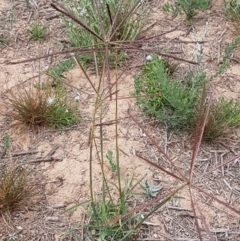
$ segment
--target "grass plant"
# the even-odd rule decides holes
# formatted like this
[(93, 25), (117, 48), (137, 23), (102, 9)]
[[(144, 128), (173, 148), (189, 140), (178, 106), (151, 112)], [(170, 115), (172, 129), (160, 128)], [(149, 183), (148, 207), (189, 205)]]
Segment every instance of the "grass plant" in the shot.
[(6, 163), (2, 165), (1, 164), (0, 173), (0, 210), (6, 210), (12, 209), (19, 205), (25, 201), (30, 197), (32, 191), (30, 185), (27, 174), (21, 167), (10, 163)]
[(204, 140), (209, 141), (213, 141), (217, 139), (217, 137), (221, 136), (227, 129), (236, 127), (240, 125), (240, 105), (239, 101), (233, 100), (227, 100), (223, 98), (219, 98), (219, 99), (214, 100), (210, 108), (208, 119), (205, 127), (204, 134)]
[(39, 87), (35, 87), (25, 88), (15, 93), (13, 92), (9, 98), (10, 109), (11, 107), (10, 115), (13, 120), (16, 121), (15, 125), (21, 125), (29, 127), (32, 129), (45, 126), (47, 127), (60, 128), (74, 125), (80, 120), (80, 116), (77, 114), (76, 103), (74, 100), (72, 101), (67, 98), (64, 90), (54, 90), (50, 87), (45, 88)]
[[(136, 230), (134, 230), (134, 227), (140, 219), (140, 215), (137, 213), (130, 215), (126, 218), (122, 218), (117, 222), (110, 225), (103, 225), (109, 222), (114, 218), (120, 215), (125, 214), (129, 210), (128, 203), (129, 198), (133, 195), (133, 190), (138, 183), (132, 186), (132, 177), (125, 182), (125, 186), (122, 190), (121, 194), (116, 201), (113, 195), (109, 193), (109, 186), (111, 183), (104, 185), (108, 190), (107, 191), (103, 191), (101, 197), (95, 197), (95, 201), (89, 206), (89, 213), (90, 223), (84, 226), (85, 233), (87, 231), (88, 237), (92, 240), (106, 241), (115, 240), (131, 240), (132, 235), (136, 234)], [(124, 179), (123, 175), (122, 177), (123, 181)], [(115, 188), (117, 186), (114, 184)]]
[(41, 22), (38, 21), (34, 21), (31, 25), (29, 29), (28, 28), (27, 33), (30, 35), (30, 39), (34, 41), (38, 41), (45, 38), (47, 33), (47, 27), (43, 26)]
[[(66, 26), (68, 38), (69, 38), (72, 47), (77, 47), (94, 46), (101, 47), (103, 38), (104, 39), (109, 42), (113, 42), (119, 41), (119, 45), (123, 41), (130, 40), (134, 40), (140, 32), (145, 24), (148, 10), (148, 3), (144, 0), (143, 1), (133, 0), (125, 1), (111, 0), (105, 1), (85, 0), (81, 1), (73, 0), (70, 5), (69, 1), (64, 1), (66, 8), (69, 9), (74, 16), (80, 17), (82, 22), (90, 29), (100, 37), (100, 39), (75, 22), (68, 18), (64, 18), (64, 22)], [(94, 55), (87, 53), (89, 54), (82, 54), (79, 58), (85, 63), (93, 63)], [(115, 55), (116, 54), (109, 49), (108, 54), (109, 62), (114, 62)], [(100, 63), (103, 60), (104, 52), (97, 51), (96, 57)], [(118, 51), (118, 59), (124, 58), (127, 55), (122, 51)]]
[(115, 172), (117, 170), (117, 166), (115, 161), (113, 159), (113, 152), (110, 150), (108, 150), (106, 157), (109, 162), (110, 165), (113, 172)]
[(227, 16), (228, 17), (232, 20), (239, 20), (240, 18), (240, 2), (237, 0), (224, 0), (225, 13)]

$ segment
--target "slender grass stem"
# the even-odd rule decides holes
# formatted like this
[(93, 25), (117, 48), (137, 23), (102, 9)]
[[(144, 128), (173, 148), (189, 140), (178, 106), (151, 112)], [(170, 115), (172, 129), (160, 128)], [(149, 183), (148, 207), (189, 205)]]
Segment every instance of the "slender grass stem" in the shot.
[(117, 59), (117, 55), (116, 57), (116, 75), (116, 81), (115, 98), (115, 121), (116, 119), (115, 126), (116, 144), (116, 157), (117, 169), (118, 181), (119, 195), (122, 205), (122, 191), (121, 184), (120, 167), (119, 154), (118, 137), (118, 104), (118, 72)]

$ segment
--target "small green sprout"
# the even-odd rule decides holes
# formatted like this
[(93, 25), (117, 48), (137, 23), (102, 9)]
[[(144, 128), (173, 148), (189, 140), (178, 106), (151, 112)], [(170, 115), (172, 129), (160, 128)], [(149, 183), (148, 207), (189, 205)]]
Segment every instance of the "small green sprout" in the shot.
[(163, 186), (162, 188), (160, 185), (155, 186), (154, 184), (149, 181), (146, 180), (145, 183), (142, 183), (140, 184), (143, 190), (143, 192), (148, 198), (152, 198), (156, 197), (158, 193), (162, 190)]

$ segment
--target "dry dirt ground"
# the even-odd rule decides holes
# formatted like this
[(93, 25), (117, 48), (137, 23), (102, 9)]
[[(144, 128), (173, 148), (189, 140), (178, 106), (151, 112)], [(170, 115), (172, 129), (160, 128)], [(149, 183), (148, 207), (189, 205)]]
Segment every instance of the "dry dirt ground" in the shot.
[[(6, 158), (10, 158), (19, 163), (29, 171), (30, 178), (35, 181), (36, 188), (34, 197), (27, 204), (12, 212), (2, 212), (0, 219), (0, 240), (7, 240), (8, 236), (15, 240), (58, 240), (70, 227), (81, 236), (83, 231), (75, 225), (83, 223), (86, 218), (86, 212), (83, 207), (70, 214), (63, 214), (64, 210), (89, 198), (89, 132), (94, 102), (94, 92), (81, 71), (76, 66), (65, 75), (73, 87), (69, 91), (73, 99), (76, 94), (76, 89), (81, 93), (81, 99), (78, 104), (82, 114), (82, 122), (77, 126), (63, 130), (56, 130), (44, 129), (40, 133), (20, 132), (10, 128), (11, 121), (4, 116), (0, 117), (1, 137), (6, 132), (10, 134), (11, 140), (11, 148)], [(0, 0), (0, 24), (6, 31), (5, 35), (10, 39), (9, 45), (0, 44), (0, 67), (1, 107), (6, 107), (5, 94), (14, 89), (28, 85), (39, 78), (43, 81), (49, 78), (43, 73), (48, 68), (67, 56), (61, 56), (15, 65), (7, 64), (6, 61), (20, 60), (35, 57), (64, 49), (62, 42), (66, 40), (64, 27), (59, 18), (52, 18), (56, 13), (50, 6), (47, 0), (30, 1), (31, 8), (27, 8), (24, 0), (14, 1)], [(120, 98), (118, 107), (119, 115), (119, 146), (126, 154), (120, 153), (121, 165), (121, 170), (127, 178), (133, 174), (136, 182), (146, 173), (148, 180), (154, 180), (162, 185), (165, 191), (177, 184), (176, 180), (140, 159), (133, 154), (137, 151), (160, 166), (167, 168), (167, 163), (148, 138), (145, 133), (149, 134), (175, 162), (176, 166), (187, 173), (191, 157), (191, 138), (187, 135), (174, 132), (168, 129), (167, 125), (160, 124), (142, 115), (133, 99), (127, 98)], [(147, 35), (164, 33), (176, 27), (176, 30), (162, 36), (161, 41), (153, 41), (153, 46), (170, 47), (172, 52), (178, 52), (177, 56), (186, 59), (193, 60), (194, 53), (199, 50), (200, 46), (192, 41), (204, 41), (203, 48), (203, 61), (202, 68), (206, 69), (208, 74), (213, 73), (218, 67), (226, 44), (230, 43), (239, 30), (234, 24), (226, 19), (223, 13), (221, 1), (212, 1), (212, 8), (199, 14), (191, 28), (186, 24), (184, 15), (174, 18), (162, 11), (161, 7), (164, 1), (151, 1), (152, 7), (152, 21), (154, 25)], [(174, 198), (147, 220), (142, 227), (138, 240), (198, 240), (189, 198), (187, 190), (183, 190), (177, 194), (183, 199)], [(223, 206), (215, 202), (205, 195), (201, 193), (195, 196), (215, 240), (240, 240), (240, 221), (239, 217)], [(239, 210), (240, 202), (240, 160), (238, 158), (226, 167), (196, 181), (199, 185), (218, 198), (227, 202)], [(239, 154), (240, 148), (240, 130), (236, 129), (225, 135), (216, 144), (203, 144), (197, 159), (194, 175), (197, 177), (201, 174), (222, 163), (226, 160)], [(239, 68), (240, 52), (238, 47), (233, 54), (229, 68), (222, 76), (214, 80), (214, 91), (216, 95), (239, 99), (240, 95)], [(141, 55), (132, 56), (134, 64), (124, 68), (125, 73), (119, 81), (119, 96), (128, 96), (133, 89), (133, 77), (145, 60), (146, 55)], [(26, 31), (34, 19), (38, 19), (48, 27), (48, 37), (39, 43), (30, 41)], [(104, 127), (104, 143), (106, 150), (115, 150), (115, 135), (114, 128), (111, 125)], [(95, 156), (93, 173), (94, 191), (98, 193), (101, 189), (101, 169)], [(104, 111), (104, 122), (109, 122), (115, 120), (114, 102), (109, 100)], [(130, 106), (135, 119), (144, 127), (145, 132), (127, 115)], [(188, 64), (181, 62), (178, 68), (180, 74), (188, 69)], [(113, 180), (117, 179), (112, 173), (109, 166), (106, 162), (106, 170)], [(135, 205), (143, 204), (147, 200), (143, 197), (137, 199)], [(93, 84), (98, 82), (96, 76), (92, 75)], [(49, 161), (44, 161), (45, 157), (51, 157)]]

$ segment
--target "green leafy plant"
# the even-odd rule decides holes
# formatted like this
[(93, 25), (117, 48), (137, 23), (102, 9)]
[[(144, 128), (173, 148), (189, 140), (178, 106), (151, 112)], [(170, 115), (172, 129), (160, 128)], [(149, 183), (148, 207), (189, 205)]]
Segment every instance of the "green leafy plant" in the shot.
[(212, 141), (219, 137), (223, 132), (229, 128), (232, 128), (240, 125), (240, 105), (239, 101), (231, 100), (227, 100), (223, 98), (219, 98), (219, 99), (213, 101), (211, 106), (210, 109), (209, 114), (205, 128), (204, 133), (204, 140), (208, 141)]
[(165, 62), (159, 57), (154, 55), (151, 61), (147, 62), (143, 67), (142, 74), (139, 76), (135, 76), (135, 95), (140, 106), (146, 114), (154, 116), (158, 119), (166, 122), (170, 127), (175, 127), (179, 129), (186, 129), (193, 126), (195, 117), (197, 112), (197, 108), (200, 98), (201, 89), (205, 78), (205, 73), (200, 73), (198, 78), (194, 77), (189, 79), (188, 84), (183, 84), (175, 80), (171, 80), (169, 77), (168, 70), (165, 66)]
[(140, 184), (143, 190), (143, 192), (148, 198), (152, 198), (157, 196), (158, 194), (162, 189), (163, 188), (159, 185), (155, 186), (152, 182), (146, 180), (145, 182)]
[(179, 0), (175, 1), (175, 4), (173, 4), (166, 3), (163, 7), (164, 11), (169, 12), (170, 12), (175, 16), (177, 16), (179, 14), (185, 14), (187, 19), (191, 24), (193, 20), (193, 19), (197, 14), (196, 10), (205, 10), (209, 8), (209, 0)]
[[(168, 73), (168, 65), (160, 58), (156, 56), (153, 56), (151, 61), (149, 61), (143, 66), (142, 75), (135, 77), (135, 95), (140, 106), (146, 114), (154, 116), (158, 119), (166, 122), (171, 127), (181, 129), (193, 130), (197, 121), (202, 89), (206, 78), (206, 73), (198, 68), (189, 72), (188, 76), (180, 82), (176, 80), (170, 80)], [(239, 102), (231, 100), (226, 100), (222, 98), (213, 101), (209, 114), (209, 118), (203, 135), (204, 140), (212, 141), (221, 135), (226, 129), (238, 126), (239, 111), (237, 106)], [(215, 78), (224, 72), (229, 64), (229, 58), (231, 54), (240, 42), (240, 36), (237, 36), (233, 41), (226, 46), (223, 57), (222, 63), (216, 73), (209, 78), (209, 83)]]
[(0, 158), (1, 158), (6, 155), (7, 150), (10, 148), (10, 142), (11, 142), (9, 134), (6, 132), (5, 131), (3, 138), (2, 137), (2, 142), (0, 146), (1, 147), (1, 151)]
[(47, 27), (43, 26), (40, 21), (36, 21), (32, 23), (30, 28), (27, 31), (27, 32), (30, 36), (30, 39), (34, 41), (39, 41), (37, 40), (44, 39), (46, 37), (47, 31)]
[(0, 172), (0, 210), (8, 209), (12, 209), (19, 205), (30, 197), (32, 190), (30, 186), (30, 183), (27, 177), (27, 173), (19, 166), (14, 165), (10, 163), (5, 164), (1, 165)]
[(9, 102), (11, 110), (9, 114), (12, 118), (12, 119), (16, 121), (15, 126), (20, 124), (29, 127), (33, 129), (36, 127), (46, 126), (56, 128), (60, 128), (66, 126), (71, 126), (79, 122), (80, 118), (79, 114), (77, 114), (76, 103), (75, 101), (70, 101), (67, 97), (65, 91), (57, 89), (53, 90), (51, 87), (43, 88), (39, 87), (35, 88), (31, 87), (28, 89), (19, 90), (17, 93), (12, 93), (9, 98)]

